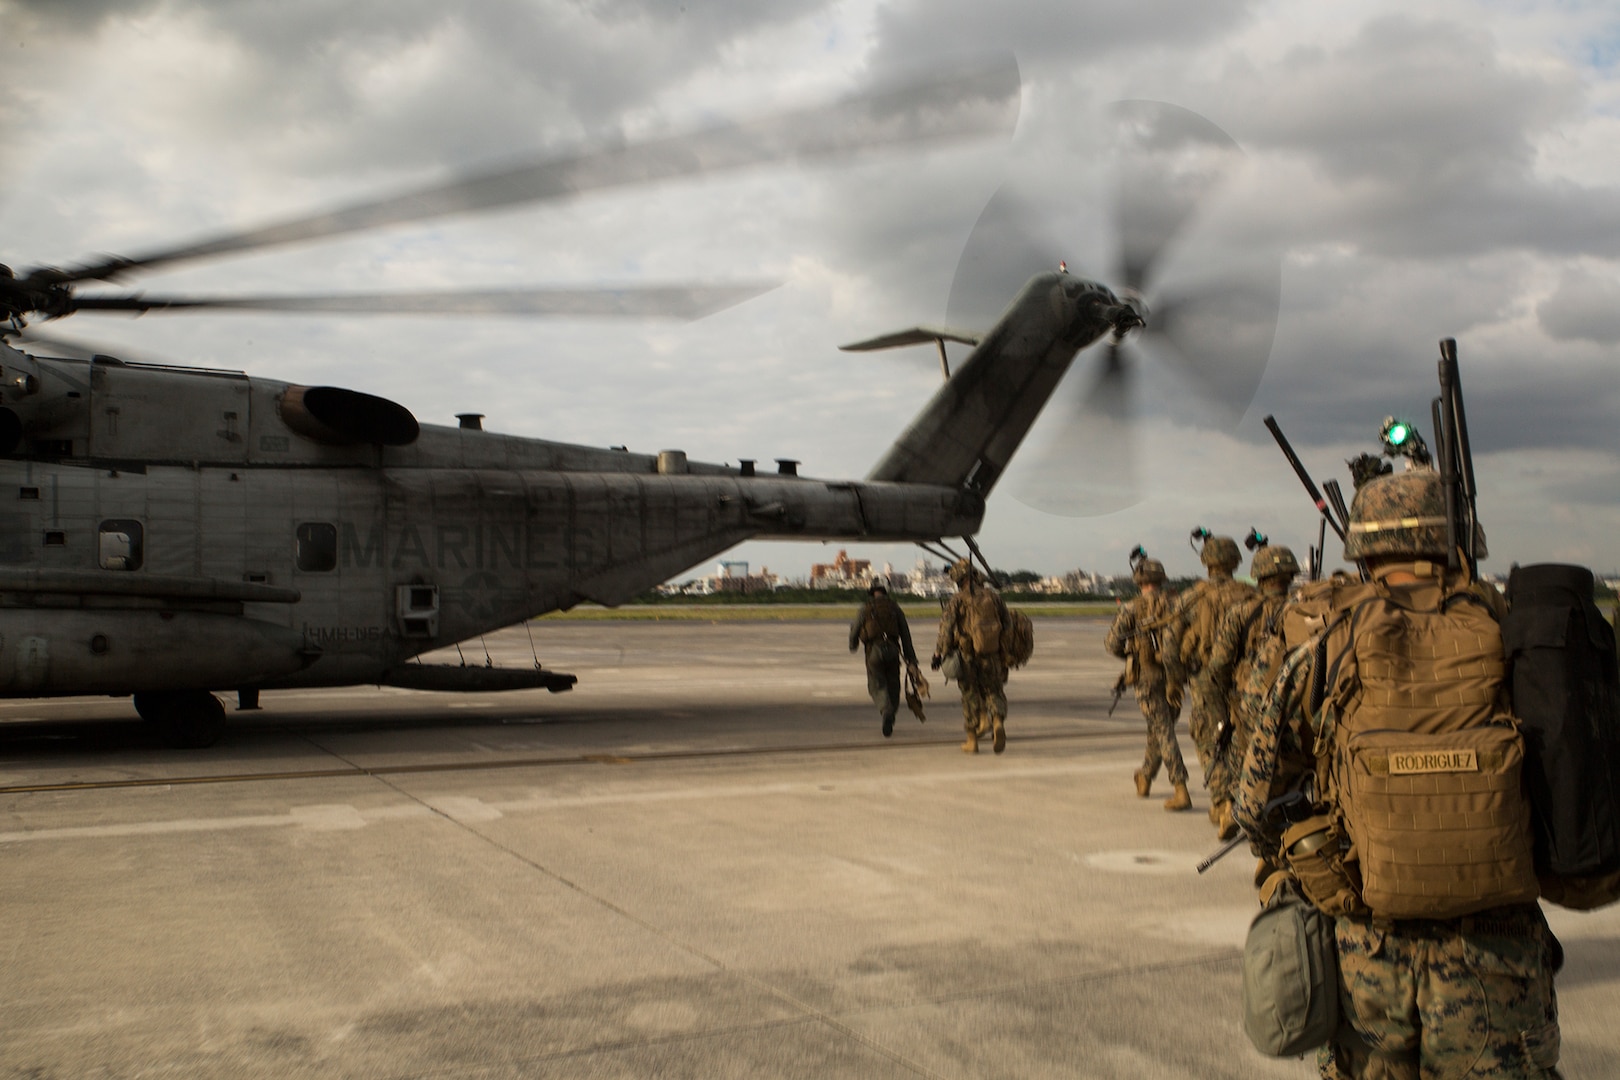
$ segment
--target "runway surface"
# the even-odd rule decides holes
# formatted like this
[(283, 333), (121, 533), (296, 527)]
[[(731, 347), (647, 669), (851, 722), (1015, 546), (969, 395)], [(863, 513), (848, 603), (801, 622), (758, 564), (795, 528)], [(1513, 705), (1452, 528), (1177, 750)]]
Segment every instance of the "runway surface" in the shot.
[[(1101, 619), (1039, 619), (1035, 661), (1011, 680), (1008, 752), (965, 756), (954, 690), (937, 682), (926, 725), (906, 716), (885, 741), (841, 623), (537, 622), (533, 641), (545, 666), (581, 676), (572, 693), (452, 696), (373, 688), (264, 694), (262, 712), (233, 713), (223, 741), (205, 752), (158, 747), (123, 700), (16, 702), (0, 706), (0, 1077), (1312, 1077), (1310, 1062), (1261, 1058), (1241, 1033), (1238, 952), (1255, 904), (1248, 857), (1234, 855), (1200, 878), (1192, 867), (1216, 845), (1184, 727), (1183, 752), (1195, 772), (1195, 810), (1176, 815), (1135, 797), (1130, 778), (1142, 755), (1142, 723), (1129, 698), (1106, 717), (1115, 664), (1101, 652)], [(1559, 980), (1567, 1077), (1620, 1076), (1620, 908), (1588, 915), (1549, 910), (1569, 956)], [(488, 639), (497, 664), (534, 663), (522, 628)], [(933, 629), (913, 624), (925, 655)]]

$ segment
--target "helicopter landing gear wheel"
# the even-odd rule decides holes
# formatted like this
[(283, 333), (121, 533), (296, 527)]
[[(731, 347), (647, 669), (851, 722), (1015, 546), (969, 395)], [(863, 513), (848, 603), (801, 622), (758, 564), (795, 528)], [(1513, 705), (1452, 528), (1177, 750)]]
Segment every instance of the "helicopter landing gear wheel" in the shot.
[(214, 695), (204, 690), (134, 694), (133, 700), (134, 707), (143, 720), (152, 726), (166, 745), (176, 748), (199, 749), (214, 745), (222, 734), (225, 724), (225, 708)]

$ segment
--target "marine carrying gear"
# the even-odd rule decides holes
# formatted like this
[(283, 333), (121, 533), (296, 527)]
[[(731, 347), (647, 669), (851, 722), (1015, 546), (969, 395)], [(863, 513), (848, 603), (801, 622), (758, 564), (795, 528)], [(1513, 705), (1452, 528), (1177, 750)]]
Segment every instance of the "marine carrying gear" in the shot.
[(1534, 808), (1536, 867), (1541, 874), (1565, 877), (1596, 877), (1620, 871), (1620, 685), (1614, 632), (1593, 602), (1593, 575), (1583, 567), (1549, 564), (1513, 568), (1508, 583), (1509, 612), (1502, 627), (1510, 673), (1513, 709), (1525, 739), (1528, 787)]
[(1448, 919), (1507, 904), (1533, 901), (1539, 893), (1531, 853), (1530, 810), (1522, 790), (1523, 744), (1506, 711), (1502, 638), (1493, 608), (1464, 572), (1410, 588), (1389, 586), (1379, 577), (1365, 588), (1373, 593), (1341, 611), (1317, 651), (1312, 678), (1312, 713), (1320, 709), (1317, 744), (1319, 785), (1353, 847), (1359, 867), (1362, 899), (1375, 917)]

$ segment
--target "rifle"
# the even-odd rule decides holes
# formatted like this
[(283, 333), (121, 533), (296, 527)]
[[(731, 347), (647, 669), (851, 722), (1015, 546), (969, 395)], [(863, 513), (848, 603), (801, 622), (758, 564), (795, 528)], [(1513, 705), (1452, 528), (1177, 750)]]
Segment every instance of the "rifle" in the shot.
[[(1277, 817), (1293, 820), (1293, 814), (1302, 810), (1308, 812), (1312, 802), (1303, 790), (1295, 790), (1273, 798), (1266, 803), (1260, 816), (1261, 824), (1266, 823)], [(1237, 847), (1251, 839), (1241, 827), (1239, 833), (1208, 856), (1197, 865), (1197, 873), (1202, 874)]]
[(1120, 701), (1122, 696), (1127, 688), (1125, 672), (1122, 671), (1113, 687), (1112, 694), (1113, 692), (1112, 702), (1107, 714), (1111, 718)]

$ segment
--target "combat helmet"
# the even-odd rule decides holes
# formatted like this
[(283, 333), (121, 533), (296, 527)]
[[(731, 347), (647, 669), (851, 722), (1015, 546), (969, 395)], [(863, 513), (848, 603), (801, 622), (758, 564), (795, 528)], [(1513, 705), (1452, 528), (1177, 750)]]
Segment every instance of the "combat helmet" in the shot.
[[(1344, 554), (1347, 561), (1382, 556), (1445, 559), (1448, 555), (1445, 505), (1441, 477), (1435, 469), (1416, 467), (1369, 479), (1358, 488), (1351, 505)], [(1483, 529), (1475, 524), (1475, 549), (1478, 559), (1488, 555)]]
[(1251, 561), (1251, 573), (1256, 580), (1283, 575), (1291, 577), (1300, 573), (1300, 567), (1294, 554), (1286, 545), (1266, 545), (1260, 547), (1254, 554)]
[(1132, 579), (1135, 584), (1139, 586), (1146, 584), (1161, 585), (1166, 581), (1166, 574), (1163, 562), (1150, 558), (1144, 558), (1136, 562), (1133, 568)]
[(983, 578), (967, 558), (962, 558), (953, 563), (947, 568), (946, 573), (950, 580), (959, 585), (969, 581), (979, 581)]
[(1225, 536), (1210, 536), (1204, 539), (1200, 552), (1201, 563), (1206, 567), (1218, 567), (1229, 572), (1235, 570), (1241, 562), (1241, 556), (1237, 543), (1233, 538)]

